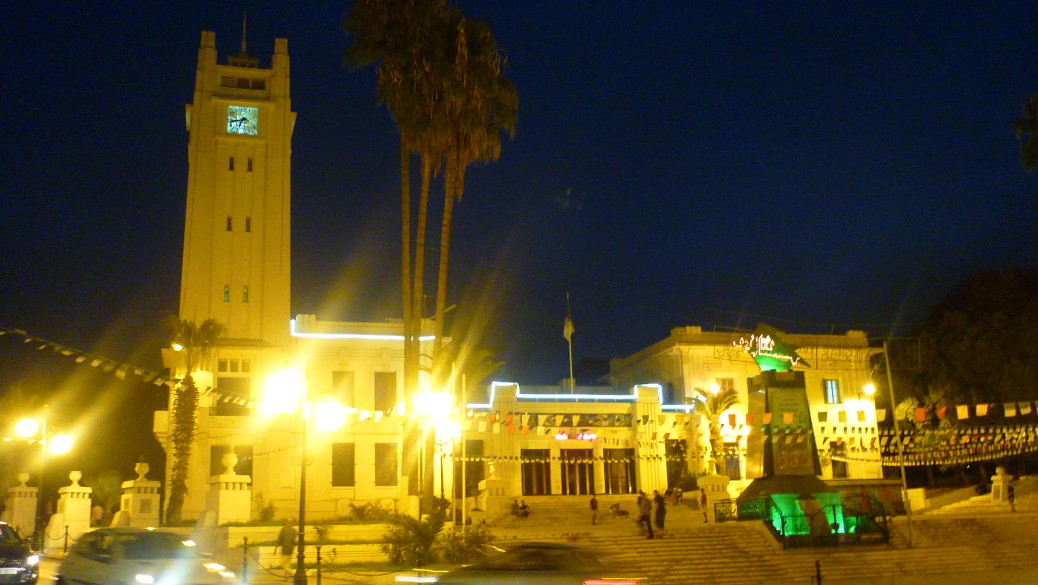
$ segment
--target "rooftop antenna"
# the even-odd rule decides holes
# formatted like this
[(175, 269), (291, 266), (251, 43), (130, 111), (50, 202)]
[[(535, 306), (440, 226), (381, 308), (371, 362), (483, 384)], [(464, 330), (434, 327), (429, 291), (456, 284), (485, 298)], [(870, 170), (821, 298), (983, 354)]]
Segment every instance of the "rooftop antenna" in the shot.
[(247, 11), (243, 11), (242, 35), (241, 40), (241, 55), (247, 55)]

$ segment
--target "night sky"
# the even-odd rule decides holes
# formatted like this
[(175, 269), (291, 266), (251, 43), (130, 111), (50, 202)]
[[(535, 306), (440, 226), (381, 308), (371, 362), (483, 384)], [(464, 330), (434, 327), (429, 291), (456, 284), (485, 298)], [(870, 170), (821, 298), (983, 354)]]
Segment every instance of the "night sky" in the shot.
[[(1038, 2), (578, 2), (460, 1), (464, 14), (487, 21), (507, 56), (507, 75), (517, 87), (520, 103), (517, 136), (505, 141), (500, 162), (469, 170), (453, 233), (450, 300), (459, 315), (482, 315), (473, 337), (507, 363), (498, 377), (528, 384), (554, 383), (567, 375), (567, 347), (562, 332), (566, 292), (572, 293), (574, 358), (626, 356), (667, 336), (674, 326), (754, 327), (760, 320), (792, 332), (867, 330), (876, 337), (905, 331), (969, 271), (1034, 264), (1038, 177), (1023, 172), (1011, 126), (1029, 95), (1038, 91)], [(345, 2), (15, 2), (0, 6), (0, 129), (0, 325), (145, 366), (158, 367), (162, 314), (177, 310), (187, 170), (184, 105), (191, 101), (200, 31), (215, 30), (221, 61), (240, 48), (242, 11), (248, 10), (248, 51), (268, 67), (274, 37), (288, 38), (296, 126), (293, 144), (293, 313), (316, 313), (320, 319), (380, 320), (399, 316), (399, 163), (395, 127), (375, 98), (373, 71), (343, 67)]]

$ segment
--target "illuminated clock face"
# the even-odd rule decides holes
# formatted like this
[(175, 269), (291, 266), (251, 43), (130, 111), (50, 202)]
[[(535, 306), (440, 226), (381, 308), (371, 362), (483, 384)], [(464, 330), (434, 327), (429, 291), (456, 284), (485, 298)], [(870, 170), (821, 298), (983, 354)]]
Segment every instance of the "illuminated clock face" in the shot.
[(229, 105), (227, 117), (227, 132), (237, 134), (256, 135), (258, 131), (258, 108), (254, 107), (244, 106)]

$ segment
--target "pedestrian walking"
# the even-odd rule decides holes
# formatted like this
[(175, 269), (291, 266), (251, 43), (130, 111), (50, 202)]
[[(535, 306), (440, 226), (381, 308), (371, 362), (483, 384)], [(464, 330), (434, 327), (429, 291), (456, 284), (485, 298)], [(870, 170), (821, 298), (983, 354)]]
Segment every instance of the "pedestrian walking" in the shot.
[(282, 566), (287, 566), (291, 563), (291, 558), (296, 540), (297, 533), (290, 520), (286, 518), (278, 535), (277, 542), (275, 546), (275, 550), (280, 549), (282, 560)]
[(590, 505), (592, 525), (597, 524), (597, 520), (598, 502), (596, 496), (593, 494), (590, 501)]
[(654, 538), (654, 533), (651, 516), (652, 510), (652, 500), (647, 497), (644, 492), (640, 492), (639, 507), (639, 523), (644, 525), (647, 531), (649, 540)]
[(1008, 484), (1008, 500), (1010, 504), (1012, 512), (1015, 512), (1015, 480), (1010, 480)]
[(707, 507), (708, 503), (707, 495), (704, 488), (700, 487), (700, 508), (702, 511), (704, 519), (704, 523), (708, 521)]
[(660, 495), (658, 491), (654, 491), (654, 501), (656, 506), (655, 511), (655, 523), (659, 539), (664, 537), (666, 509), (665, 496)]

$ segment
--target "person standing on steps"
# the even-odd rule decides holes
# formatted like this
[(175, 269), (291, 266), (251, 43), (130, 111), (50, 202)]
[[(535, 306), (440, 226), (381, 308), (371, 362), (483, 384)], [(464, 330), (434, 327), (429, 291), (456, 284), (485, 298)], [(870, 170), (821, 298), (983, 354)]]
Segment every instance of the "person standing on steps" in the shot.
[(1011, 479), (1008, 484), (1007, 492), (1008, 500), (1010, 504), (1012, 512), (1015, 512), (1015, 479)]
[(655, 523), (658, 535), (659, 538), (663, 538), (666, 512), (666, 507), (665, 498), (656, 490), (654, 493), (654, 501), (656, 506), (655, 511)]
[(597, 520), (598, 502), (596, 496), (593, 494), (590, 501), (590, 505), (592, 525), (597, 525)]
[(648, 534), (649, 539), (654, 539), (654, 534), (651, 515), (652, 511), (652, 500), (645, 495), (644, 492), (640, 492), (639, 507), (640, 516), (639, 517), (639, 523), (644, 524)]
[(708, 500), (707, 495), (704, 488), (700, 487), (700, 508), (703, 514), (704, 522), (708, 522), (708, 517), (707, 510)]

